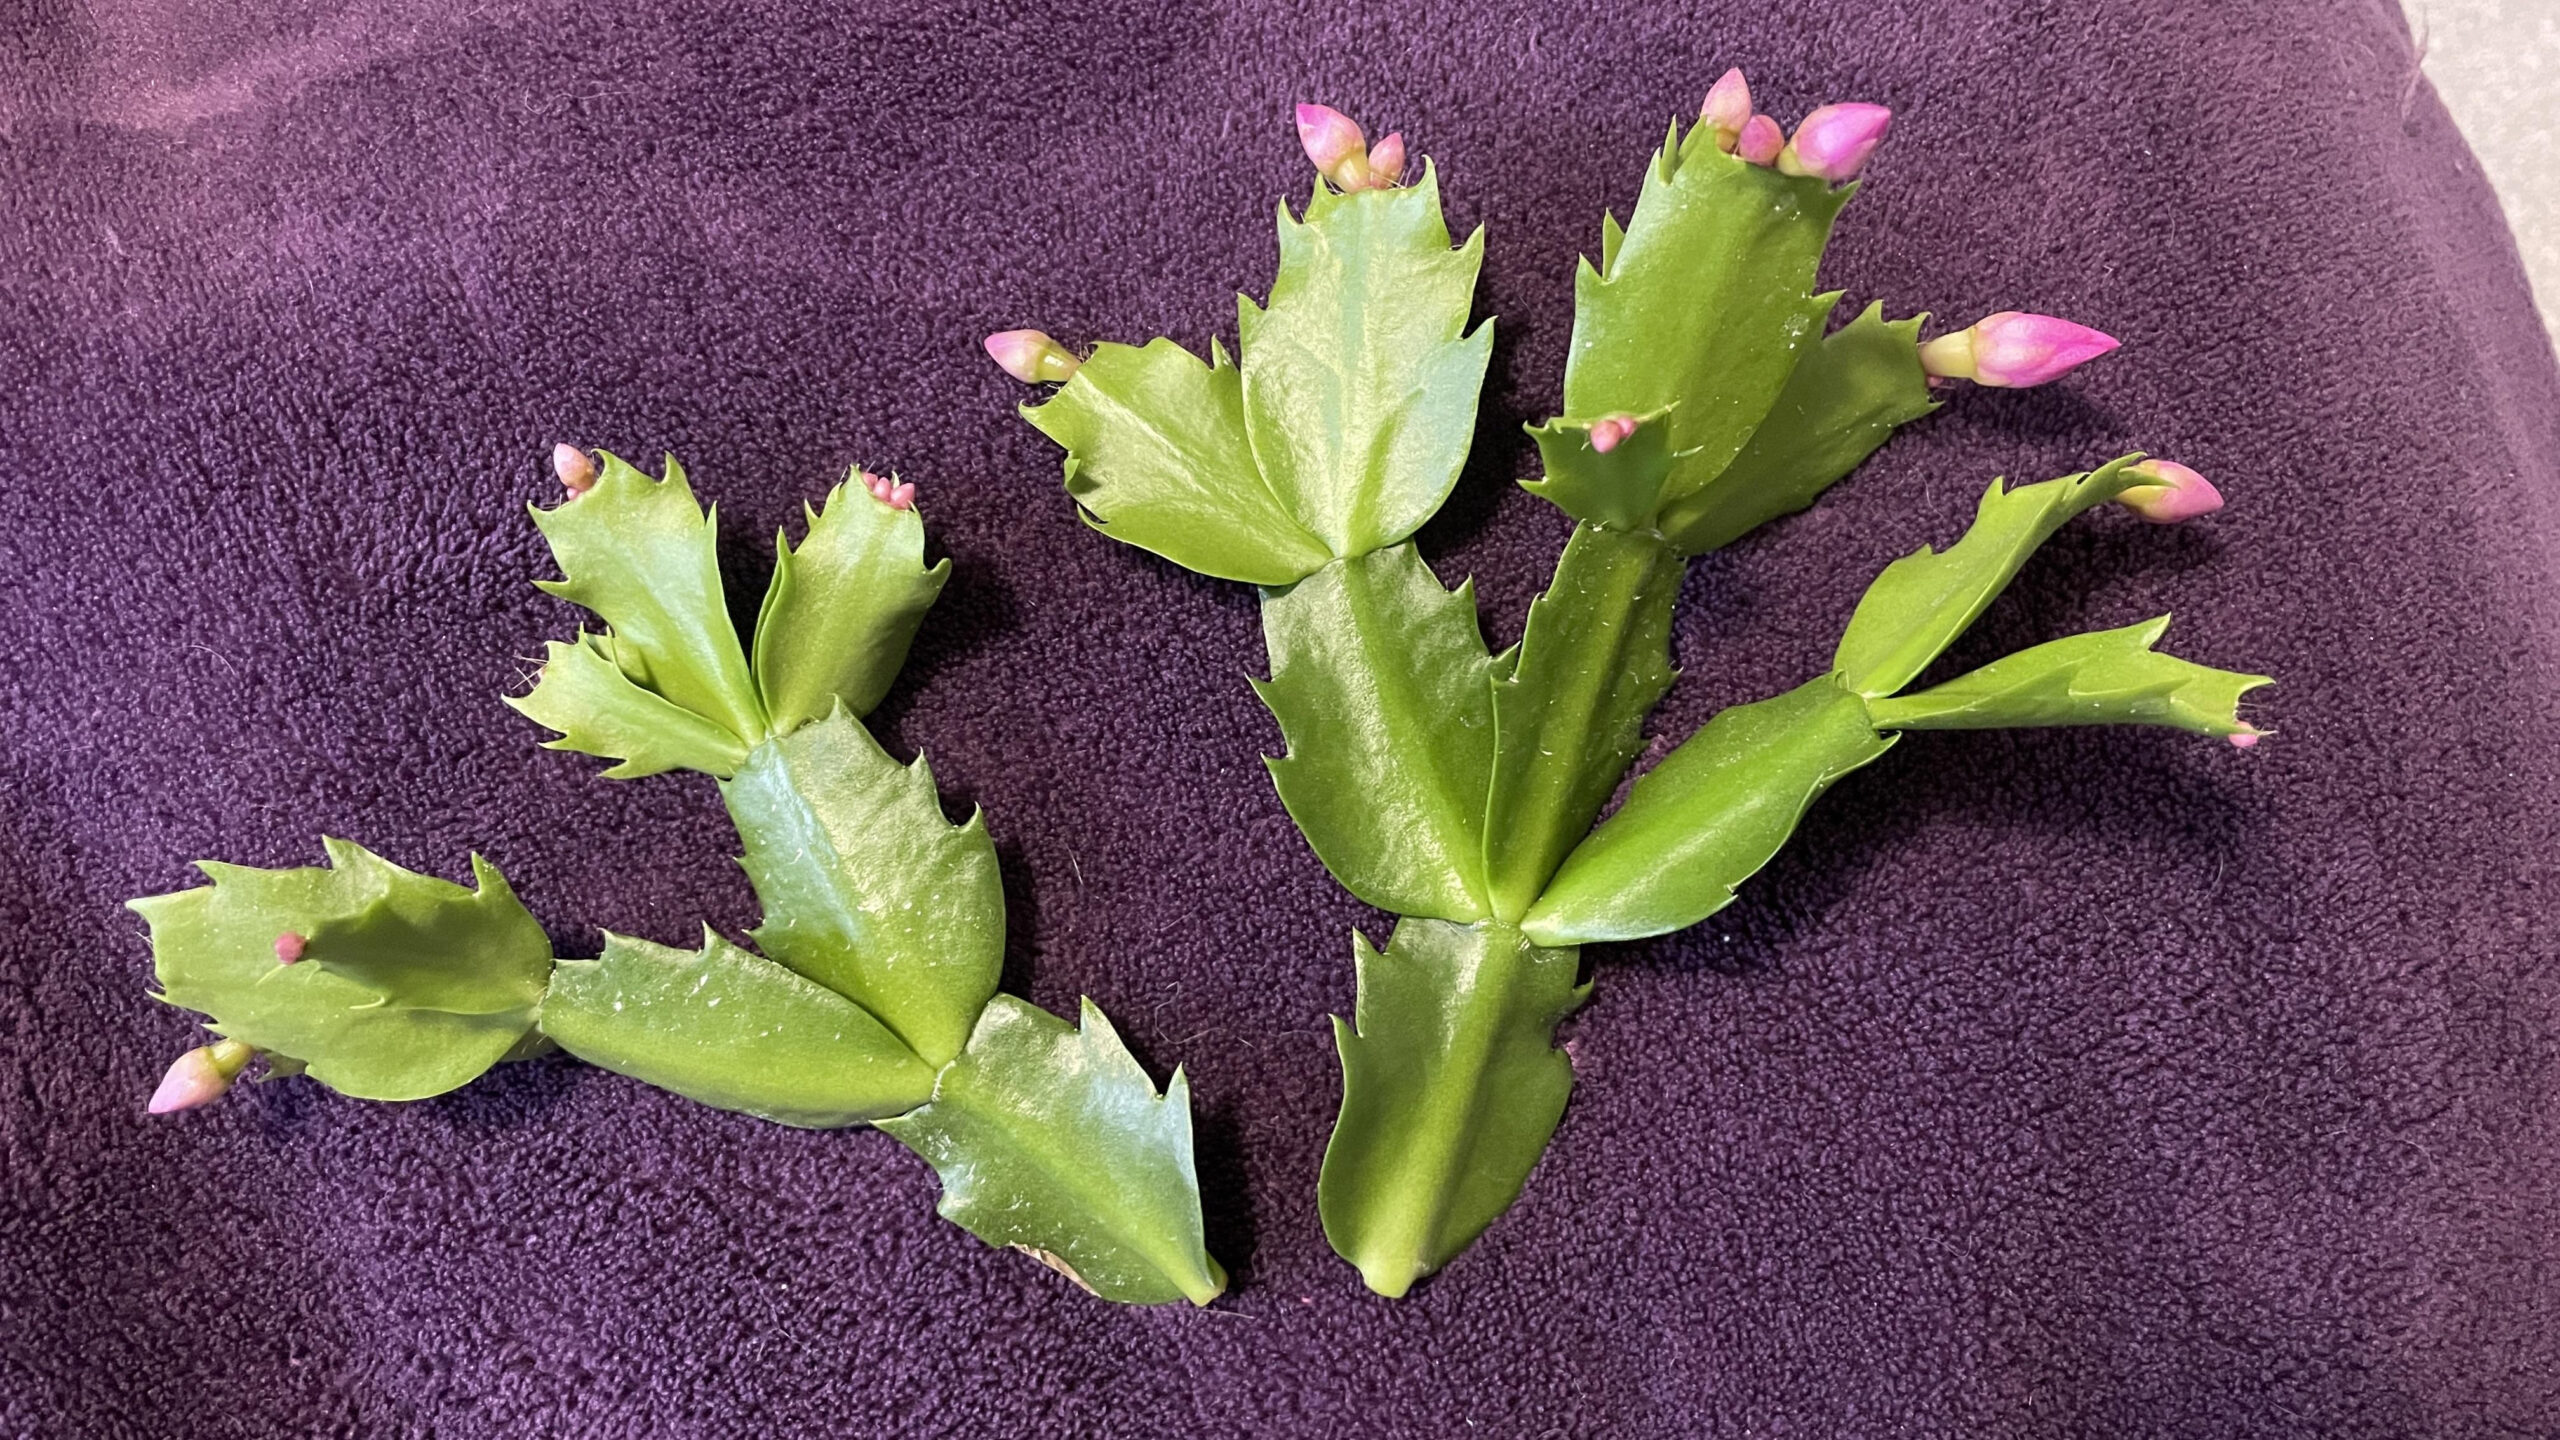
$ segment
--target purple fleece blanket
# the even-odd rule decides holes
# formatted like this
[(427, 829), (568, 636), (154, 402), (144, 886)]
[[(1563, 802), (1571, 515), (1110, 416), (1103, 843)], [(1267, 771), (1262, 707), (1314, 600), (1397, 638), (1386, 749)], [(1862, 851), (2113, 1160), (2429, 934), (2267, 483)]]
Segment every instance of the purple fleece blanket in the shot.
[[(592, 4), (35, 0), (0, 49), (0, 1157), (0, 1432), (13, 1436), (2490, 1436), (2560, 1431), (2560, 930), (2551, 905), (2560, 834), (2560, 387), (2499, 216), (2388, 3), (1754, 4), (1367, 6)], [(1634, 196), (1646, 150), (1730, 62), (1782, 118), (1832, 98), (1889, 102), (1900, 119), (1834, 249), (1834, 283), (1905, 313), (2050, 309), (2124, 336), (2124, 351), (2047, 392), (1963, 394), (1821, 505), (1695, 567), (1656, 745), (1817, 671), (1864, 580), (1896, 553), (1956, 534), (1992, 473), (2035, 480), (2143, 446), (2206, 470), (2230, 508), (2178, 531), (2096, 516), (2058, 539), (1957, 658), (2176, 609), (2182, 654), (2281, 677), (2251, 713), (2282, 733), (2250, 754), (2165, 731), (1918, 735), (1835, 791), (1738, 904), (1691, 934), (1598, 952), (1572, 1110), (1516, 1210), (1406, 1302), (1374, 1299), (1321, 1239), (1314, 1186), (1337, 1086), (1324, 1017), (1352, 1003), (1351, 928), (1384, 929), (1310, 858), (1255, 761), (1278, 737), (1242, 680), (1262, 663), (1253, 599), (1087, 533), (977, 337), (999, 327), (1204, 346), (1273, 267), (1272, 206), (1307, 189), (1288, 106), (1322, 98), (1437, 158), (1456, 225), (1490, 230), (1480, 308), (1501, 318), (1482, 444), (1425, 550), (1449, 579), (1475, 574), (1495, 643), (1512, 640), (1566, 525), (1508, 483), (1534, 465), (1516, 426), (1557, 404), (1574, 258)], [(497, 703), (574, 614), (527, 583), (552, 571), (525, 513), (556, 438), (684, 458), (729, 525), (723, 558), (752, 596), (775, 528), (857, 459), (912, 478), (955, 575), (881, 724), (993, 820), (1013, 914), (1007, 984), (1058, 1010), (1092, 994), (1156, 1072), (1192, 1071), (1211, 1244), (1237, 1282), (1213, 1311), (1114, 1309), (934, 1218), (932, 1174), (879, 1134), (791, 1132), (554, 1059), (413, 1106), (366, 1105), (286, 1082), (174, 1120), (142, 1114), (158, 1070), (198, 1032), (148, 999), (148, 949), (124, 898), (189, 885), (191, 858), (316, 864), (324, 831), (451, 876), (480, 848), (576, 955), (608, 927), (671, 942), (753, 920), (712, 786), (695, 778), (609, 783)]]

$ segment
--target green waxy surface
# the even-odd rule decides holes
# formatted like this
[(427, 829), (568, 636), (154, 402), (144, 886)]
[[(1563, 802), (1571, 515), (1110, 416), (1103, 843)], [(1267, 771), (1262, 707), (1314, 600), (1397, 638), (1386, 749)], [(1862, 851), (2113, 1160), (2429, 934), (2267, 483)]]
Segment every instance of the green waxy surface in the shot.
[(1542, 479), (1522, 482), (1522, 487), (1584, 521), (1626, 530), (1648, 530), (1660, 509), (1673, 464), (1666, 410), (1637, 417), (1636, 431), (1605, 452), (1591, 445), (1590, 430), (1598, 417), (1578, 419), (1557, 418), (1527, 430), (1539, 448), (1544, 474)]
[(991, 1244), (1024, 1249), (1102, 1298), (1128, 1303), (1211, 1302), (1225, 1287), (1225, 1275), (1204, 1249), (1186, 1078), (1178, 1069), (1161, 1096), (1098, 1008), (1083, 1001), (1079, 1029), (1013, 997), (1000, 995), (987, 1006), (962, 1056), (941, 1072), (928, 1105), (878, 1126), (933, 1164), (944, 1185), (939, 1213)]
[(765, 716), (724, 597), (716, 556), (716, 517), (698, 507), (681, 467), (670, 456), (665, 481), (655, 480), (608, 453), (593, 488), (550, 509), (532, 511), (566, 578), (536, 582), (540, 588), (594, 612), (611, 630), (607, 652), (635, 683), (753, 743), (766, 734)]
[(1945, 683), (1911, 695), (1869, 701), (1870, 718), (1878, 729), (1961, 729), (2124, 724), (2161, 725), (2213, 736), (2252, 732), (2235, 714), (2244, 693), (2271, 682), (2269, 677), (2213, 669), (2153, 650), (2170, 623), (2165, 615), (2134, 625), (2069, 637), (2030, 647)]
[(1834, 670), (1848, 690), (1869, 698), (1894, 694), (1916, 677), (1991, 604), (2044, 541), (2077, 514), (2143, 482), (2125, 471), (2142, 457), (2124, 456), (2088, 473), (2010, 489), (1995, 479), (1982, 497), (1974, 523), (1959, 541), (1941, 553), (1927, 546), (1888, 565), (1860, 600), (1835, 655)]
[(1104, 343), (1047, 402), (1020, 411), (1032, 425), (1067, 450), (1066, 487), (1102, 533), (1160, 555), (1197, 573), (1262, 585), (1287, 585), (1325, 564), (1332, 554), (1264, 480), (1245, 429), (1241, 376), (1218, 347), (1207, 364), (1167, 338), (1139, 347)]
[(692, 952), (608, 932), (604, 952), (597, 960), (560, 962), (543, 1010), (542, 1030), (562, 1047), (585, 1061), (709, 1105), (802, 1127), (823, 1128), (861, 1123), (910, 1110), (930, 1097), (935, 1073), (861, 1006), (706, 931), (702, 948)]
[(928, 568), (923, 564), (924, 528), (918, 513), (881, 502), (856, 483), (834, 486), (821, 508), (805, 509), (806, 535), (796, 551), (782, 533), (776, 536), (776, 563), (755, 629), (752, 669), (771, 728), (779, 733), (826, 717), (838, 703), (859, 717), (876, 707), (903, 664), (919, 626), (949, 576), (948, 559)]
[(1762, 868), (1791, 835), (1808, 807), (1834, 780), (1878, 758), (1894, 741), (1874, 733), (1862, 701), (1826, 676), (1777, 697), (1724, 710), (1637, 781), (1626, 802), (1573, 851), (1520, 927), (1536, 943), (1555, 946), (1650, 937), (1685, 928), (1730, 903), (1737, 886)]
[(1400, 913), (1468, 921), (1488, 914), (1483, 877), (1483, 821), (1493, 762), (1492, 680), (1496, 664), (1485, 652), (1470, 586), (1446, 592), (1410, 543), (1333, 563), (1285, 591), (1266, 592), (1262, 612), (1273, 677), (1256, 688), (1282, 727), (1288, 754), (1267, 762), (1283, 802), (1317, 854), (1340, 883), (1365, 902)]
[(1404, 540), (1439, 508), (1453, 486), (1473, 440), (1478, 398), (1493, 341), (1491, 322), (1465, 332), (1484, 243), (1481, 231), (1453, 250), (1430, 166), (1414, 186), (1336, 194), (1319, 182), (1301, 220), (1279, 213), (1279, 271), (1264, 306), (1239, 297), (1243, 415), (1253, 454), (1272, 491), (1337, 557), (1358, 556)]
[(939, 1065), (959, 1053), (999, 976), (1005, 912), (995, 851), (980, 814), (955, 827), (945, 819), (930, 771), (923, 760), (901, 766), (848, 713), (839, 713), (758, 747), (722, 790), (743, 844), (742, 862), (764, 907), (764, 922), (752, 933), (760, 948), (793, 970), (867, 1008), (927, 1061)]
[(576, 641), (546, 641), (546, 657), (534, 690), (523, 696), (503, 696), (504, 703), (560, 735), (544, 746), (618, 760), (603, 775), (625, 780), (683, 768), (725, 778), (745, 759), (747, 745), (729, 729), (681, 707), (632, 681), (610, 656), (610, 639), (582, 632)]
[(1584, 834), (1641, 748), (1643, 721), (1674, 680), (1668, 651), (1672, 609), (1684, 574), (1682, 561), (1653, 533), (1603, 529), (1585, 522), (1574, 531), (1546, 593), (1533, 602), (1515, 664), (1494, 686), (1496, 755), (1485, 835), (1488, 879), (1496, 917), (1516, 923)]
[(1831, 299), (1810, 293), (1833, 221), (1852, 191), (1754, 166), (1717, 150), (1703, 128), (1681, 140), (1675, 131), (1648, 166), (1639, 202), (1621, 235), (1604, 226), (1604, 266), (1582, 265), (1575, 280), (1576, 310), (1565, 381), (1565, 410), (1576, 417), (1671, 410), (1666, 420), (1674, 463), (1663, 491), (1673, 501), (1701, 490), (1732, 461), (1772, 409), (1801, 354), (1816, 342)]
[(1708, 483), (1663, 510), (1660, 529), (1686, 555), (1722, 547), (1766, 521), (1810, 507), (1825, 489), (1848, 475), (1899, 427), (1936, 409), (1917, 355), (1917, 332), (1924, 317), (1886, 323), (1878, 303), (1804, 352), (1765, 419), (1733, 462)]
[(1537, 947), (1508, 925), (1466, 925), (1410, 918), (1400, 921), (1384, 953), (1355, 936), (1358, 976), (1357, 1028), (1334, 1021), (1345, 1083), (1341, 1111), (1325, 1155), (1319, 1193), (1324, 1229), (1333, 1249), (1357, 1266), (1371, 1289), (1392, 1298), (1457, 1255), (1515, 1200), (1562, 1114), (1574, 1078), (1570, 1060), (1550, 1044), (1554, 1028), (1581, 1000), (1575, 951)]
[[(533, 1025), (552, 960), (545, 934), (493, 866), (473, 856), (476, 891), (403, 869), (350, 842), (327, 839), (329, 866), (276, 870), (198, 862), (210, 885), (130, 902), (148, 923), (163, 1000), (205, 1014), (216, 1032), (303, 1063), (312, 1079), (357, 1098), (406, 1101), (464, 1085), (515, 1050)], [(286, 931), (306, 937), (300, 963), (280, 964), (275, 945)]]

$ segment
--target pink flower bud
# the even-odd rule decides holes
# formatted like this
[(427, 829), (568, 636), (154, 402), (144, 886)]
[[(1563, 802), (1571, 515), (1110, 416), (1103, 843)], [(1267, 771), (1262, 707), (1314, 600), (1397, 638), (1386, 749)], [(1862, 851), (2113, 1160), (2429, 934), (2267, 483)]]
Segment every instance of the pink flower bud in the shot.
[(586, 493), (598, 479), (598, 468), (592, 457), (578, 447), (565, 443), (556, 444), (550, 460), (556, 477), (573, 499)]
[(1601, 419), (1590, 426), (1588, 434), (1591, 449), (1606, 454), (1635, 433), (1640, 424), (1633, 416), (1617, 415)]
[(2236, 749), (2247, 750), (2255, 747), (2263, 736), (2263, 732), (2251, 728), (2226, 736), (2228, 743)]
[(1889, 108), (1860, 102), (1822, 106), (1804, 118), (1776, 162), (1782, 173), (1815, 177), (1838, 183), (1854, 179), (1888, 132), (1892, 118)]
[(1754, 115), (1744, 125), (1738, 135), (1734, 153), (1740, 158), (1752, 164), (1766, 167), (1774, 164), (1780, 157), (1785, 144), (1784, 134), (1775, 121), (1766, 115)]
[(1062, 382), (1072, 377), (1081, 362), (1044, 332), (1028, 329), (993, 333), (983, 342), (987, 353), (1006, 372), (1024, 383)]
[(911, 482), (902, 482), (894, 485), (883, 500), (893, 509), (906, 510), (912, 509), (916, 486)]
[(290, 965), (297, 963), (304, 958), (307, 942), (304, 936), (296, 932), (287, 931), (279, 934), (274, 943), (274, 952), (279, 964)]
[(186, 1052), (171, 1065), (153, 1095), (148, 1108), (151, 1114), (165, 1114), (201, 1106), (223, 1097), (255, 1052), (247, 1043), (226, 1039)]
[(1322, 105), (1299, 104), (1294, 115), (1303, 150), (1318, 171), (1343, 191), (1365, 188), (1369, 182), (1369, 157), (1362, 127), (1341, 113)]
[(1709, 129), (1719, 149), (1732, 153), (1741, 133), (1752, 117), (1751, 96), (1744, 73), (1738, 68), (1731, 68), (1718, 79), (1707, 93), (1699, 115), (1699, 124)]
[(2024, 387), (2044, 384), (2120, 346), (2110, 335), (2059, 318), (2019, 312), (1999, 312), (1980, 321), (1968, 330), (1939, 337), (1920, 346), (1919, 358), (1925, 371), (1934, 376), (1972, 379), (1989, 387)]
[(2223, 506), (2222, 496), (2206, 478), (2188, 466), (2164, 460), (2146, 460), (2129, 467), (2125, 473), (2154, 482), (2125, 490), (2115, 498), (2152, 523), (2175, 523), (2214, 512)]
[(1385, 188), (1399, 184), (1406, 165), (1405, 145), (1400, 133), (1391, 133), (1370, 150), (1367, 159), (1370, 188)]

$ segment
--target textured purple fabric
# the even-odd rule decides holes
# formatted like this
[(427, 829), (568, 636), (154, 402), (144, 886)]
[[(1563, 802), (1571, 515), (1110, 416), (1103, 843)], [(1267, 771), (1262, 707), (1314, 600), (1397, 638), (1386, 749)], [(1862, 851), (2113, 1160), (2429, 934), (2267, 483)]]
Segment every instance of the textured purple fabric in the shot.
[[(2551, 908), (2560, 834), (2560, 389), (2499, 216), (2387, 3), (1753, 3), (1451, 8), (950, 4), (30, 3), (0, 49), (0, 1433), (12, 1436), (2490, 1436), (2560, 1430), (2560, 942)], [(1833, 252), (1834, 282), (1903, 311), (2054, 310), (2124, 336), (2125, 350), (2049, 392), (1961, 395), (1823, 505), (1695, 567), (1660, 742), (1817, 670), (1864, 579), (1922, 539), (1951, 539), (1992, 473), (2039, 479), (2142, 445), (2203, 468), (2231, 508), (2180, 531), (2094, 516), (2055, 542), (1958, 657), (2176, 608), (2179, 652), (2282, 677), (2252, 712), (2282, 734), (2252, 753), (2165, 732), (1918, 735), (1820, 803), (1798, 842), (1701, 931), (1597, 954), (1597, 998), (1570, 1026), (1581, 1082), (1556, 1144), (1508, 1219), (1405, 1303), (1374, 1299), (1322, 1243), (1313, 1190), (1337, 1082), (1323, 1016), (1351, 1004), (1350, 902), (1294, 835), (1254, 757), (1277, 739), (1242, 680), (1261, 660), (1253, 598), (1086, 533), (976, 337), (1000, 327), (1203, 346), (1270, 277), (1274, 200), (1304, 195), (1288, 103), (1323, 98), (1438, 159), (1456, 223), (1490, 228), (1481, 308), (1501, 317), (1483, 443), (1425, 553), (1478, 584), (1496, 643), (1513, 638), (1566, 526), (1506, 483), (1533, 463), (1516, 427), (1557, 399), (1574, 258), (1633, 197), (1646, 148), (1732, 62), (1780, 117), (1843, 97), (1890, 102), (1900, 118)], [(195, 1032), (146, 998), (148, 951), (122, 899), (187, 885), (192, 857), (314, 864), (325, 831), (448, 876), (483, 849), (575, 954), (606, 926), (672, 942), (753, 919), (708, 782), (607, 783), (496, 702), (575, 617), (526, 583), (550, 570), (523, 512), (554, 438), (684, 457), (730, 526), (723, 559), (751, 597), (774, 529), (857, 458), (912, 478), (956, 574), (882, 723), (994, 822), (1014, 914), (1007, 984), (1058, 1010), (1093, 994), (1158, 1073), (1192, 1067), (1212, 1243), (1238, 1281), (1214, 1311), (1113, 1309), (933, 1218), (929, 1171), (878, 1134), (790, 1132), (555, 1059), (403, 1108), (281, 1083), (172, 1121), (141, 1113), (156, 1073)]]

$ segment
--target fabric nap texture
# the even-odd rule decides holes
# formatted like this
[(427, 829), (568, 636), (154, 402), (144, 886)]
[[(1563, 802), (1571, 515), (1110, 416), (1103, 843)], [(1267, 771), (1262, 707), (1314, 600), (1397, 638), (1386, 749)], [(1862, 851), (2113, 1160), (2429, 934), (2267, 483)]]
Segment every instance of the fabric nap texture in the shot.
[[(0, 29), (0, 1250), (0, 1434), (15, 1436), (2503, 1436), (2560, 1431), (2560, 930), (2551, 908), (2560, 823), (2560, 383), (2495, 204), (2380, 0), (1387, 6), (894, 4), (31, 0)], [(1956, 535), (1992, 474), (2032, 481), (2145, 447), (2212, 475), (2231, 507), (2174, 531), (2108, 512), (2057, 539), (1953, 660), (2175, 610), (2179, 653), (2280, 678), (2249, 712), (2279, 733), (2252, 753), (2163, 731), (1918, 735), (1835, 791), (1732, 909), (1674, 939), (1592, 951), (1598, 992), (1568, 1030), (1581, 1080), (1557, 1141), (1507, 1219), (1403, 1303), (1374, 1299), (1322, 1242), (1314, 1186), (1337, 1083), (1325, 1016), (1351, 1006), (1351, 929), (1385, 930), (1311, 859), (1256, 762), (1278, 735), (1243, 681), (1262, 661), (1253, 599), (1087, 532), (977, 337), (1001, 327), (1204, 347), (1271, 277), (1274, 203), (1306, 192), (1289, 105), (1323, 99), (1438, 161), (1454, 225), (1490, 233), (1479, 308), (1500, 321), (1481, 444), (1424, 549), (1448, 580), (1475, 575), (1494, 644), (1513, 640), (1567, 526), (1509, 483), (1535, 466), (1519, 427), (1558, 403), (1574, 261), (1633, 200), (1647, 151), (1732, 63), (1782, 120), (1834, 98), (1887, 102), (1899, 119), (1842, 225), (1828, 279), (1899, 314), (2050, 310), (2123, 336), (2124, 350), (2048, 391), (1960, 394), (1822, 504), (1694, 567), (1653, 754), (1728, 705), (1815, 674), (1865, 580), (1894, 555)], [(326, 832), (447, 877), (487, 853), (573, 956), (610, 928), (674, 943), (754, 916), (708, 781), (606, 782), (497, 702), (577, 616), (527, 583), (553, 571), (524, 512), (554, 439), (683, 458), (726, 524), (722, 556), (749, 614), (775, 530), (856, 460), (912, 479), (953, 577), (880, 721), (1000, 837), (1012, 922), (1007, 985), (1060, 1012), (1093, 995), (1155, 1072), (1193, 1075), (1211, 1243), (1238, 1283), (1212, 1311), (1114, 1309), (934, 1218), (931, 1172), (879, 1134), (791, 1132), (553, 1058), (410, 1106), (365, 1105), (286, 1081), (173, 1120), (142, 1113), (158, 1071), (199, 1032), (148, 997), (148, 947), (122, 900), (189, 885), (188, 860), (315, 864)]]

